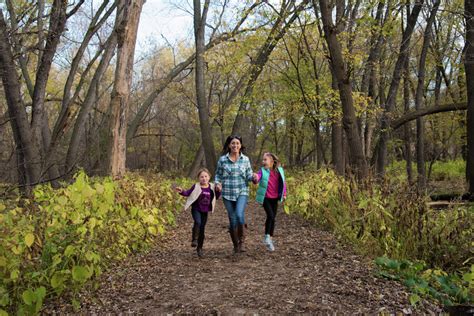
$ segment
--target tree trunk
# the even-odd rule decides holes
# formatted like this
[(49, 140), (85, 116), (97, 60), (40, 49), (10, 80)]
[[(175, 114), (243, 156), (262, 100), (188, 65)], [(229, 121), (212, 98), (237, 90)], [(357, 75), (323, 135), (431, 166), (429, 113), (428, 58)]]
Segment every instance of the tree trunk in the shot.
[(109, 170), (113, 178), (121, 178), (125, 174), (127, 121), (128, 107), (128, 103), (133, 72), (133, 63), (137, 32), (141, 11), (145, 0), (121, 0), (118, 6), (117, 19), (119, 19), (119, 29), (117, 30), (117, 43), (118, 49), (114, 85), (111, 97), (111, 124), (112, 138), (110, 148)]
[[(410, 124), (405, 124), (404, 127), (405, 154), (406, 166), (407, 175), (408, 183), (412, 183), (413, 179), (412, 161), (411, 142), (411, 128)], [(403, 80), (404, 78), (403, 93), (404, 103), (404, 107), (405, 113), (409, 113), (410, 99), (409, 78), (409, 74), (408, 59), (405, 64), (404, 75)]]
[[(37, 12), (38, 22), (38, 41), (37, 45), (38, 49), (38, 60), (41, 60), (44, 50), (46, 43), (45, 45), (44, 30), (43, 20), (45, 13), (45, 0), (38, 0), (37, 2), (37, 6), (38, 14)], [(38, 63), (38, 68), (40, 64)]]
[(325, 158), (324, 157), (324, 149), (321, 135), (320, 126), (320, 121), (316, 119), (315, 126), (315, 141), (316, 161), (316, 168), (319, 170), (324, 162)]
[(86, 33), (72, 61), (66, 82), (63, 91), (63, 98), (61, 106), (61, 112), (60, 117), (65, 116), (64, 112), (67, 112), (70, 105), (74, 100), (71, 95), (72, 87), (83, 56), (85, 52), (89, 45), (89, 43), (92, 38), (100, 28), (104, 24), (115, 9), (116, 3), (113, 4), (101, 18), (102, 13), (106, 8), (110, 0), (105, 0), (107, 1), (102, 1), (102, 3), (93, 17), (89, 25)]
[[(221, 108), (221, 112), (222, 117), (215, 118), (211, 125), (211, 128), (218, 124), (223, 129), (224, 125), (223, 118), (223, 112), (230, 106), (232, 102), (237, 96), (243, 85), (244, 79), (247, 75), (243, 75), (233, 89), (227, 96), (223, 102)], [(198, 170), (203, 164), (204, 158), (204, 150), (201, 142), (197, 152), (188, 172), (188, 177), (193, 178), (195, 177)], [(225, 141), (225, 137), (222, 131), (222, 146)]]
[(97, 91), (100, 81), (108, 67), (113, 56), (115, 48), (117, 44), (117, 37), (114, 30), (107, 42), (104, 53), (91, 81), (87, 93), (79, 111), (79, 113), (76, 119), (66, 155), (66, 172), (73, 170), (78, 160), (81, 156), (79, 152), (80, 144), (84, 136), (87, 119), (96, 100)]
[(22, 102), (21, 95), (21, 85), (15, 68), (15, 64), (11, 45), (9, 39), (7, 29), (2, 10), (0, 8), (0, 69), (11, 126), (13, 132), (16, 148), (18, 164), (24, 164), (19, 166), (19, 178), (20, 184), (24, 185), (27, 192), (36, 183), (40, 180), (41, 170), (40, 153), (39, 148), (31, 132), (25, 107)]
[[(331, 158), (333, 167), (336, 173), (341, 176), (345, 176), (345, 169), (343, 151), (343, 130), (341, 122), (338, 117), (332, 117), (331, 120)], [(338, 86), (336, 77), (332, 68), (332, 65), (330, 65), (332, 80), (331, 85), (333, 90), (336, 91)], [(333, 111), (335, 112), (338, 105), (334, 102), (332, 102)]]
[(337, 174), (343, 176), (345, 172), (343, 152), (343, 131), (341, 123), (334, 121), (331, 126), (331, 148), (332, 164)]
[[(19, 185), (23, 194), (27, 195), (30, 193), (27, 185), (28, 183), (27, 175), (25, 167), (26, 166), (25, 162), (24, 153), (22, 149), (18, 146), (16, 144), (15, 149), (16, 160), (17, 172), (17, 182)], [(15, 144), (19, 143), (15, 133), (14, 132), (14, 136)], [(16, 129), (18, 128), (17, 126)]]
[[(315, 132), (314, 139), (314, 157), (316, 169), (319, 170), (324, 162), (326, 163), (323, 143), (320, 129), (321, 123), (319, 116), (321, 107), (321, 102), (320, 98), (316, 98), (315, 107), (316, 114), (318, 117), (313, 119), (313, 127)], [(302, 33), (305, 46), (307, 53), (306, 55), (311, 59), (311, 66), (314, 74), (315, 84), (315, 92), (317, 96), (321, 95), (320, 78), (319, 70), (317, 64), (317, 60), (316, 56), (312, 54), (312, 50), (306, 35), (306, 28), (302, 28)], [(318, 27), (319, 34), (322, 34), (322, 31), (320, 27)], [(301, 81), (299, 78), (299, 84)]]
[(417, 0), (412, 11), (407, 20), (407, 25), (403, 33), (398, 58), (396, 62), (385, 106), (384, 112), (382, 116), (380, 129), (381, 131), (377, 147), (378, 152), (377, 153), (376, 172), (379, 177), (383, 177), (385, 175), (385, 171), (387, 156), (387, 145), (389, 138), (390, 116), (394, 109), (396, 102), (398, 90), (402, 72), (407, 58), (411, 37), (424, 1), (425, 0)]
[(43, 117), (41, 127), (41, 131), (43, 142), (43, 147), (44, 157), (42, 165), (42, 172), (48, 174), (48, 178), (47, 181), (51, 183), (55, 187), (59, 186), (58, 179), (61, 177), (58, 166), (59, 161), (57, 156), (49, 154), (49, 145), (51, 141), (51, 131), (49, 125), (49, 121), (47, 112), (46, 111), (43, 113)]
[(295, 138), (294, 133), (296, 128), (291, 107), (288, 107), (287, 112), (287, 116), (285, 120), (286, 124), (286, 133), (285, 142), (287, 161), (289, 165), (290, 166), (294, 166), (294, 146)]
[(48, 124), (44, 106), (46, 88), (52, 63), (60, 38), (64, 31), (67, 18), (66, 10), (67, 8), (67, 0), (54, 0), (51, 8), (49, 29), (44, 50), (41, 55), (36, 76), (32, 101), (32, 116), (31, 125), (32, 131), (37, 137), (42, 136), (42, 139), (37, 142), (44, 145), (42, 147), (44, 151), (49, 147), (49, 143), (45, 143), (48, 139), (48, 132), (44, 133)]
[(464, 13), (466, 21), (466, 32), (464, 64), (466, 77), (467, 95), (467, 132), (466, 130), (467, 137), (467, 152), (466, 173), (466, 177), (468, 185), (468, 189), (472, 198), (474, 195), (474, 3), (470, 0), (465, 0), (465, 11)]
[[(298, 136), (296, 144), (296, 154), (295, 161), (297, 166), (302, 166), (304, 162), (303, 160), (303, 156), (304, 138), (304, 133), (300, 132), (302, 133), (298, 133)], [(305, 124), (303, 123), (302, 125), (303, 129)]]
[(201, 144), (198, 149), (192, 163), (188, 173), (188, 177), (191, 178), (195, 178), (195, 177), (197, 174), (198, 169), (202, 166), (202, 163), (204, 159), (204, 149), (202, 145), (203, 144)]
[[(416, 110), (420, 110), (423, 106), (426, 65), (427, 54), (431, 39), (431, 27), (434, 21), (440, 2), (439, 0), (434, 3), (434, 4), (427, 22), (424, 34), (422, 49), (419, 62), (418, 75), (418, 80), (415, 98), (415, 106)], [(424, 133), (423, 116), (416, 119), (417, 134), (416, 153), (418, 177), (418, 188), (425, 191), (426, 185), (425, 149), (424, 147), (425, 143)]]
[(200, 0), (194, 0), (194, 28), (196, 52), (195, 63), (195, 75), (196, 97), (200, 124), (201, 138), (206, 160), (206, 164), (211, 173), (213, 174), (217, 165), (217, 161), (212, 134), (212, 129), (209, 116), (210, 114), (210, 110), (206, 100), (205, 75), (205, 62), (204, 58), (205, 46), (205, 31), (207, 15), (210, 0), (206, 0), (202, 12)]
[(332, 20), (332, 11), (328, 4), (327, 0), (319, 0), (322, 21), (326, 40), (330, 54), (333, 70), (337, 81), (343, 112), (343, 124), (348, 144), (351, 163), (358, 179), (362, 180), (366, 178), (368, 174), (368, 169), (364, 154), (360, 135), (355, 113), (354, 103), (352, 93), (352, 84), (349, 72), (343, 58), (341, 45), (337, 37), (337, 29)]
[(39, 59), (34, 86), (32, 101), (32, 112), (31, 127), (33, 135), (37, 137), (37, 142), (40, 146), (42, 159), (42, 172), (48, 174), (49, 178), (53, 181), (59, 177), (59, 173), (57, 163), (53, 157), (48, 157), (48, 150), (51, 139), (51, 134), (48, 117), (45, 107), (46, 86), (48, 82), (50, 71), (54, 56), (60, 41), (60, 38), (64, 31), (67, 19), (67, 0), (55, 0), (52, 5), (50, 14), (49, 29), (45, 39), (46, 41), (43, 50), (42, 30), (39, 30)]
[[(376, 13), (375, 20), (377, 22), (372, 32), (370, 40), (370, 49), (362, 79), (361, 87), (361, 91), (368, 94), (367, 95), (372, 103), (376, 103), (376, 64), (380, 57), (381, 50), (384, 37), (382, 32), (385, 21), (388, 16), (390, 16), (392, 6), (389, 0), (388, 4), (384, 2), (379, 2)], [(372, 153), (372, 137), (375, 124), (373, 116), (366, 112), (363, 142), (364, 153), (367, 159), (371, 159)], [(386, 5), (385, 20), (383, 17), (383, 9)], [(380, 81), (379, 84), (383, 84)]]
[[(28, 63), (27, 59), (22, 50), (18, 34), (11, 33), (10, 37), (12, 41), (12, 46), (14, 47), (16, 55), (17, 55), (22, 74), (30, 97), (33, 97), (34, 86), (32, 82), (31, 77), (28, 70)], [(15, 31), (15, 32), (19, 30), (17, 18), (12, 0), (7, 0), (6, 3), (10, 19), (11, 29)], [(43, 11), (44, 4), (44, 0), (40, 0), (42, 1), (38, 1), (38, 36), (40, 40), (42, 33), (42, 18), (40, 18)]]
[[(72, 61), (63, 91), (63, 98), (61, 102), (61, 109), (53, 129), (51, 146), (55, 147), (57, 141), (62, 134), (66, 126), (71, 115), (71, 105), (75, 103), (79, 95), (85, 79), (89, 71), (92, 67), (90, 61), (85, 71), (81, 74), (81, 78), (75, 89), (74, 95), (72, 92), (72, 88), (83, 56), (92, 38), (106, 21), (116, 8), (116, 3), (114, 3), (100, 19), (100, 16), (107, 6), (110, 0), (104, 1), (103, 2), (95, 14), (90, 23), (87, 31)], [(98, 48), (98, 53), (92, 58), (91, 62), (94, 63), (103, 50), (106, 50), (112, 34), (104, 45), (105, 47)]]

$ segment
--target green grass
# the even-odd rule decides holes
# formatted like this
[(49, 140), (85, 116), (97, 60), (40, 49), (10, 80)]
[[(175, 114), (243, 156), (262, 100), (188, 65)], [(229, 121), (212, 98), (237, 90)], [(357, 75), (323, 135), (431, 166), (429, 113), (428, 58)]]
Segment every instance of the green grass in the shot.
[[(442, 161), (438, 161), (434, 162), (429, 181), (445, 181), (447, 180), (454, 181), (464, 180), (465, 176), (465, 161), (461, 159), (456, 160)], [(406, 161), (402, 160), (392, 162), (387, 168), (387, 175), (392, 178), (395, 178), (401, 180), (407, 180), (406, 167)], [(412, 163), (413, 176), (416, 177), (417, 175), (417, 163)], [(426, 167), (428, 173), (429, 162), (427, 162)]]
[(465, 177), (466, 168), (465, 170), (466, 164), (464, 160), (458, 159), (459, 160), (443, 161), (436, 161), (433, 165), (431, 178), (435, 181), (453, 180), (453, 181), (466, 178)]

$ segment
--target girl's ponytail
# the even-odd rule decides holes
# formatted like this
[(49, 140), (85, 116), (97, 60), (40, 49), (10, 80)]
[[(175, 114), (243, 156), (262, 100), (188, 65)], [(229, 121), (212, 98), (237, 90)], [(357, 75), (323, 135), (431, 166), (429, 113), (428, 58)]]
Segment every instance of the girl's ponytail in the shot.
[(279, 166), (280, 168), (281, 163), (279, 158), (274, 154), (269, 152), (268, 152), (264, 154), (270, 156), (273, 160), (274, 164), (273, 162), (273, 168), (274, 170), (278, 168)]

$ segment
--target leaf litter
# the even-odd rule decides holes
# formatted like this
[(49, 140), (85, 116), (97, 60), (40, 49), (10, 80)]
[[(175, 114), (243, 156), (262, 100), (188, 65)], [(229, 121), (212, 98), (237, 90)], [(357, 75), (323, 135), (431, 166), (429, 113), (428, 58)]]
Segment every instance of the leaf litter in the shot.
[[(85, 291), (81, 294), (81, 314), (182, 314), (240, 314), (245, 315), (262, 314), (329, 313), (374, 313), (393, 314), (428, 313), (432, 314), (441, 312), (441, 308), (432, 302), (424, 301), (416, 309), (409, 304), (409, 294), (403, 285), (376, 277), (370, 260), (356, 254), (349, 246), (341, 244), (331, 233), (323, 231), (296, 215), (288, 216), (279, 210), (274, 240), (276, 252), (268, 252), (263, 242), (265, 214), (262, 208), (255, 203), (249, 203), (246, 212), (248, 226), (246, 242), (248, 252), (234, 255), (227, 230), (228, 218), (222, 202), (218, 202), (217, 210), (209, 216), (204, 247), (204, 258), (199, 259), (190, 244), (192, 218), (190, 213), (182, 212), (178, 217), (177, 226), (157, 240), (156, 246), (147, 253), (134, 255), (110, 268), (101, 278), (97, 289)], [(51, 303), (44, 309), (43, 313), (76, 313), (72, 305), (63, 298)]]

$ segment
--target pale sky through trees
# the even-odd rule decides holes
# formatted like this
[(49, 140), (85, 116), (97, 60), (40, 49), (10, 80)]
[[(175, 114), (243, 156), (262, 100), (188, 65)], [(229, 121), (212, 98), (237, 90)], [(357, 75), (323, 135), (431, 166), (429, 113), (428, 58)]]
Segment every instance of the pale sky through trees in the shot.
[(172, 0), (147, 0), (143, 8), (138, 31), (137, 44), (137, 50), (139, 54), (141, 50), (146, 50), (146, 46), (148, 43), (165, 44), (165, 40), (163, 36), (172, 44), (186, 39), (193, 36), (192, 29), (193, 17), (189, 14), (173, 6)]

